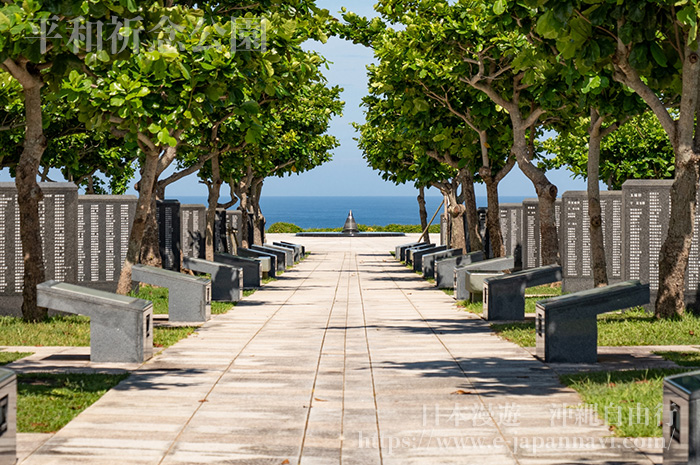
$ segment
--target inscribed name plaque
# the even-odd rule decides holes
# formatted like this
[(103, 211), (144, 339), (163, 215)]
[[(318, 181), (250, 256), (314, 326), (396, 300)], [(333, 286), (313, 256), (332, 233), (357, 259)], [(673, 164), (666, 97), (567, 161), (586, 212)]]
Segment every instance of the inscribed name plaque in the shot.
[(511, 256), (515, 257), (515, 268), (518, 269), (522, 268), (522, 214), (523, 206), (520, 204), (509, 203), (499, 204), (501, 229), (506, 256)]
[[(77, 251), (78, 247), (77, 212), (78, 188), (72, 183), (39, 183), (44, 197), (39, 206), (41, 237), (46, 279), (75, 283), (77, 279), (78, 259)], [(13, 182), (0, 183), (0, 307), (4, 314), (20, 314), (24, 275), (24, 266), (20, 233), (20, 218), (17, 200), (17, 189)]]
[[(539, 200), (536, 198), (528, 198), (523, 200), (522, 207), (521, 227), (522, 234), (521, 238), (522, 244), (522, 264), (523, 269), (535, 268), (541, 266), (541, 237), (539, 211)], [(558, 231), (560, 227), (562, 203), (560, 198), (555, 201), (555, 224)], [(561, 254), (561, 244), (559, 248)]]
[(491, 249), (488, 225), (488, 218), (487, 220), (488, 211), (486, 207), (481, 207), (477, 209), (479, 233), (483, 244), (483, 249), (486, 253), (484, 258), (492, 258), (494, 255)]
[(180, 203), (176, 200), (164, 200), (162, 201), (157, 201), (157, 216), (159, 228), (159, 245), (163, 269), (175, 271), (180, 271), (181, 257), (181, 234)]
[(204, 258), (205, 254), (206, 220), (206, 207), (203, 205), (186, 204), (180, 206), (181, 228), (181, 244), (183, 257), (198, 258)]
[[(659, 285), (659, 268), (660, 252), (667, 235), (671, 208), (670, 191), (673, 180), (628, 180), (623, 185), (623, 233), (624, 242), (622, 260), (623, 279), (638, 279), (643, 283), (649, 283), (651, 294), (651, 306), (654, 306)], [(700, 267), (700, 214), (696, 216), (688, 266), (686, 273), (685, 301), (688, 306), (697, 308), (699, 303), (698, 294)]]
[(77, 279), (80, 284), (96, 289), (114, 292), (127, 254), (130, 233), (136, 209), (137, 198), (133, 196), (107, 195), (80, 195), (78, 199), (77, 213), (78, 235), (78, 272)]
[[(562, 271), (563, 278), (562, 285), (562, 291), (568, 293), (594, 288), (592, 265), (592, 258), (590, 235), (590, 223), (588, 213), (588, 196), (586, 191), (570, 191), (564, 193), (562, 197), (562, 225), (559, 229)], [(603, 236), (608, 280), (611, 284), (620, 281), (622, 276), (621, 262), (622, 248), (622, 191), (602, 191), (600, 195)]]

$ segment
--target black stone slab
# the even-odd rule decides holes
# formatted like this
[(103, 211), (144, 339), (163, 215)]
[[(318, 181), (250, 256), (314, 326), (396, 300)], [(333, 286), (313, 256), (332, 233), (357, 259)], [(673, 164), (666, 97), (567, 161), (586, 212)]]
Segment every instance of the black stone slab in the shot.
[(180, 203), (176, 200), (165, 200), (161, 201), (157, 201), (157, 216), (159, 228), (159, 246), (163, 269), (174, 271), (180, 271), (181, 267), (181, 230)]

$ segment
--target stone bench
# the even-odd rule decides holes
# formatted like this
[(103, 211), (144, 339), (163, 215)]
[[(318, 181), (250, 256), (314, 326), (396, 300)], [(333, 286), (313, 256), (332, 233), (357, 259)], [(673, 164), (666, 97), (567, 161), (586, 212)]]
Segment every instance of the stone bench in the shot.
[(286, 252), (272, 250), (258, 246), (254, 245), (250, 245), (247, 250), (253, 252), (261, 253), (271, 257), (275, 257), (276, 269), (277, 272), (282, 273), (286, 270)]
[(90, 317), (90, 361), (97, 362), (142, 363), (153, 356), (153, 304), (149, 301), (65, 283), (50, 280), (37, 285), (38, 306), (57, 311)]
[(446, 250), (448, 246), (436, 246), (434, 247), (421, 249), (413, 252), (412, 257), (413, 271), (422, 271), (423, 258), (427, 254)]
[[(264, 257), (261, 259), (251, 258), (227, 254), (225, 253), (216, 253), (214, 256), (214, 261), (220, 263), (243, 269), (243, 289), (252, 289), (259, 288), (261, 285), (263, 260), (267, 259), (266, 262), (270, 263), (269, 257)], [(274, 277), (274, 267), (271, 272)], [(238, 249), (240, 254), (242, 249)]]
[(443, 289), (451, 289), (454, 285), (454, 271), (458, 266), (462, 266), (484, 260), (484, 255), (483, 251), (471, 252), (473, 253), (459, 255), (448, 258), (440, 259), (435, 262), (435, 283), (438, 288)]
[(192, 276), (181, 273), (143, 265), (133, 265), (132, 270), (132, 281), (144, 283), (169, 289), (168, 302), (168, 320), (174, 322), (205, 322), (210, 319), (211, 311), (211, 280)]
[(293, 260), (295, 263), (300, 261), (302, 257), (302, 254), (301, 247), (295, 245), (278, 242), (273, 242), (273, 244), (272, 245), (283, 248), (287, 249), (292, 250), (293, 254)]
[(262, 248), (266, 249), (279, 251), (284, 253), (285, 255), (286, 266), (291, 267), (295, 264), (295, 254), (294, 250), (287, 247), (278, 246), (270, 244), (263, 244)]
[(262, 264), (262, 270), (264, 275), (266, 268), (269, 277), (275, 277), (279, 269), (278, 264), (277, 255), (270, 253), (241, 248), (239, 246), (235, 256), (251, 259), (261, 260)]
[(299, 248), (301, 252), (301, 258), (303, 258), (306, 254), (306, 250), (304, 245), (300, 244), (291, 243), (286, 241), (279, 241), (280, 244), (284, 244), (293, 246)]
[(605, 313), (649, 304), (650, 298), (649, 285), (636, 280), (631, 280), (603, 287), (587, 290), (543, 300), (536, 304), (536, 355), (546, 362), (575, 363), (597, 363), (597, 315)]
[(558, 265), (550, 265), (542, 267), (520, 271), (496, 277), (485, 278), (483, 282), (483, 315), (485, 319), (490, 321), (509, 320), (523, 320), (525, 316), (525, 294), (526, 288), (562, 281), (562, 268)]
[(460, 255), (462, 255), (462, 249), (447, 249), (442, 251), (437, 252), (433, 252), (423, 255), (422, 262), (422, 271), (424, 278), (435, 278), (435, 267), (437, 260), (453, 257)]
[(197, 258), (183, 257), (183, 266), (191, 271), (210, 274), (212, 283), (212, 301), (236, 302), (240, 301), (242, 297), (241, 293), (243, 288), (243, 269), (241, 268)]
[(405, 253), (405, 262), (408, 266), (413, 264), (413, 254), (421, 250), (428, 249), (435, 247), (435, 243), (422, 243), (422, 244), (408, 248)]
[(405, 260), (405, 251), (410, 247), (412, 247), (424, 243), (422, 242), (411, 242), (413, 243), (408, 243), (400, 245), (395, 247), (395, 259), (402, 262)]
[(515, 260), (513, 256), (484, 260), (477, 263), (456, 267), (454, 273), (454, 282), (455, 298), (458, 300), (465, 300), (476, 301), (481, 299), (481, 295), (483, 291), (483, 280), (487, 278), (501, 275), (503, 271), (512, 269), (515, 265)]

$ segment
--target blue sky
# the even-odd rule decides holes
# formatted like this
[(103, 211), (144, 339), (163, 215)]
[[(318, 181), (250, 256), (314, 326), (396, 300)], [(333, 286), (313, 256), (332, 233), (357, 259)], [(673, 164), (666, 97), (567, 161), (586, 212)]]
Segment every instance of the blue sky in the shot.
[[(326, 44), (310, 43), (309, 48), (320, 52), (331, 62), (330, 69), (325, 73), (330, 85), (338, 85), (344, 89), (342, 97), (346, 104), (342, 117), (336, 117), (332, 122), (329, 132), (337, 137), (341, 144), (334, 152), (332, 161), (309, 172), (280, 179), (274, 178), (266, 180), (263, 195), (273, 196), (415, 196), (415, 190), (412, 185), (397, 186), (382, 180), (378, 173), (369, 168), (356, 144), (353, 122), (363, 122), (364, 118), (360, 103), (367, 89), (366, 65), (374, 60), (370, 49), (336, 38), (331, 38)], [(500, 183), (500, 194), (504, 196), (536, 196), (531, 182), (516, 168)], [(317, 0), (317, 5), (337, 15), (343, 5), (358, 14), (365, 16), (374, 16), (374, 0), (341, 0)], [(170, 198), (181, 196), (206, 196), (206, 188), (197, 182), (197, 176), (190, 176), (170, 186), (165, 194)], [(567, 190), (585, 190), (585, 181), (578, 179), (574, 180), (567, 170), (548, 172), (548, 177), (559, 189), (560, 194)], [(0, 181), (11, 180), (6, 169), (0, 172)], [(477, 196), (485, 196), (485, 188), (477, 184)], [(440, 195), (436, 189), (429, 189), (428, 195)], [(221, 193), (229, 191), (225, 187)]]

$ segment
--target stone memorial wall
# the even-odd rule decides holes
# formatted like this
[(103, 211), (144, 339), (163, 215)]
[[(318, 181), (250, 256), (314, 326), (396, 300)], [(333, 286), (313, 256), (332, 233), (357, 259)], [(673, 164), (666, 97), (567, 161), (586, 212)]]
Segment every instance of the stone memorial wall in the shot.
[[(538, 210), (538, 206), (539, 202), (537, 198), (528, 198), (523, 201), (522, 207), (522, 217), (521, 221), (522, 233), (521, 239), (522, 243), (522, 261), (523, 269), (535, 268), (541, 266), (540, 229), (540, 224)], [(561, 199), (557, 199), (555, 203), (555, 223), (558, 231), (560, 227), (561, 211), (562, 204)]]
[[(559, 229), (562, 271), (563, 278), (562, 285), (563, 292), (576, 292), (594, 287), (592, 271), (588, 208), (588, 196), (586, 191), (570, 191), (564, 193), (562, 197), (562, 227)], [(622, 191), (604, 191), (600, 193), (601, 201), (602, 225), (606, 255), (607, 272), (609, 283), (619, 282), (622, 277)]]
[(501, 228), (504, 244), (506, 256), (514, 256), (516, 269), (522, 268), (522, 216), (523, 204), (504, 203), (499, 205)]
[(157, 217), (159, 228), (159, 243), (162, 265), (164, 269), (175, 271), (180, 271), (181, 257), (181, 232), (180, 203), (176, 200), (165, 200), (163, 201), (157, 201)]
[(80, 284), (97, 289), (115, 292), (121, 269), (127, 254), (130, 233), (136, 209), (137, 197), (133, 196), (98, 195), (80, 195), (77, 202), (77, 243), (78, 257), (77, 280)]
[(440, 245), (448, 246), (448, 236), (449, 228), (448, 217), (444, 214), (440, 214)]
[[(40, 223), (46, 278), (75, 283), (77, 279), (78, 265), (78, 246), (77, 213), (78, 187), (71, 183), (39, 183), (45, 198), (39, 204)], [(16, 188), (13, 182), (0, 183), (0, 308), (4, 314), (18, 315), (20, 311), (23, 286), (24, 267), (20, 234), (20, 222)]]
[(216, 253), (229, 253), (228, 245), (226, 237), (226, 224), (227, 220), (226, 215), (226, 210), (222, 209), (217, 209), (215, 218), (214, 237), (214, 248)]
[(181, 245), (183, 257), (198, 258), (204, 258), (205, 254), (206, 218), (206, 207), (203, 205), (185, 204), (180, 206), (181, 232)]

